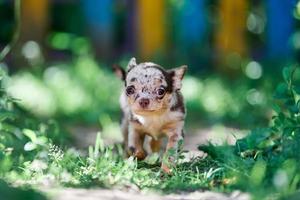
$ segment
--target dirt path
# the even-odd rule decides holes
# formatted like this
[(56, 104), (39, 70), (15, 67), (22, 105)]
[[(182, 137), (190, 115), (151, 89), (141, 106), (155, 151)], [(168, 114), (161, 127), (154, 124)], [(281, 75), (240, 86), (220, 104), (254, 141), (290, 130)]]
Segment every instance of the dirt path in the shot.
[[(234, 144), (236, 140), (244, 136), (246, 132), (244, 131), (233, 128), (220, 126), (216, 126), (212, 127), (206, 128), (201, 129), (191, 130), (186, 135), (184, 139), (184, 150), (197, 150), (198, 145), (205, 144), (209, 141), (215, 144), (221, 144), (225, 142), (230, 144)], [(75, 146), (81, 149), (87, 149), (89, 146), (94, 144), (96, 137), (97, 133), (100, 129), (93, 127), (73, 127), (69, 129), (71, 130), (72, 136), (75, 140)], [(111, 138), (104, 135), (104, 140), (105, 144), (110, 144), (123, 141), (120, 137), (118, 138)]]
[(45, 191), (50, 194), (50, 198), (54, 200), (95, 200), (141, 200), (139, 199), (148, 200), (250, 200), (250, 195), (236, 191), (230, 194), (226, 194), (208, 191), (198, 191), (189, 193), (162, 195), (151, 193), (152, 194), (147, 194), (136, 192), (132, 192), (117, 190), (95, 189), (78, 189), (66, 188), (68, 189), (58, 190), (53, 189)]

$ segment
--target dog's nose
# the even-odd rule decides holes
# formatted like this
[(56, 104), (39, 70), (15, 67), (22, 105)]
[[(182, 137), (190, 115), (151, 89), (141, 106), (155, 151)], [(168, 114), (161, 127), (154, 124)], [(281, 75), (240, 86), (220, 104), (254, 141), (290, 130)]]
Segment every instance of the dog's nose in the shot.
[(141, 98), (143, 99), (140, 99), (139, 103), (142, 108), (146, 108), (149, 104), (150, 103), (149, 99), (145, 98)]

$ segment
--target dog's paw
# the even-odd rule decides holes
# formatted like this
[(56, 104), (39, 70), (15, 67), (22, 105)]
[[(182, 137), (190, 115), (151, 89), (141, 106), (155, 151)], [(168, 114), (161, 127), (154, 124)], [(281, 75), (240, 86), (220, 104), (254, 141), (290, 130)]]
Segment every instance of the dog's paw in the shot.
[(172, 174), (172, 169), (176, 167), (176, 158), (173, 156), (167, 156), (169, 157), (165, 157), (162, 162), (161, 168), (164, 172), (168, 174)]
[(136, 151), (135, 151), (134, 155), (138, 160), (142, 160), (146, 158), (147, 155), (145, 151), (142, 151), (138, 150)]
[(128, 151), (128, 155), (131, 156), (133, 156), (139, 160), (142, 160), (146, 158), (147, 154), (144, 150), (135, 149), (137, 148), (130, 146), (132, 147), (129, 147)]
[(134, 155), (135, 151), (136, 151), (135, 147), (131, 146), (130, 146), (128, 150), (128, 154), (131, 156)]
[(162, 163), (161, 168), (163, 171), (164, 172), (168, 174), (171, 174), (172, 172), (168, 165), (164, 163)]

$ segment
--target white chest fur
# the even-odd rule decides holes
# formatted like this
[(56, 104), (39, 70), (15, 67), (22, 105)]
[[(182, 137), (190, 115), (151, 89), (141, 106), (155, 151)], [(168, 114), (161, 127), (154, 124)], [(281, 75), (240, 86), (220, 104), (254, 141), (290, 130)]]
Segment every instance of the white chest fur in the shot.
[(175, 126), (176, 122), (177, 122), (182, 120), (184, 116), (183, 117), (183, 113), (179, 112), (165, 112), (165, 113), (153, 115), (148, 115), (144, 116), (135, 114), (133, 114), (134, 118), (138, 120), (139, 124), (140, 122), (139, 128), (156, 139), (162, 136), (169, 129), (176, 128), (171, 126), (174, 124)]

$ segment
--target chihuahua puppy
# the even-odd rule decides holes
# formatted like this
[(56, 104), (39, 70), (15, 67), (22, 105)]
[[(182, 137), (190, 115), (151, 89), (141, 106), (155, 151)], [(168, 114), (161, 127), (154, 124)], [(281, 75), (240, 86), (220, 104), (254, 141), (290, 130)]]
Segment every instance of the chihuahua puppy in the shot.
[(129, 61), (126, 72), (119, 66), (114, 66), (115, 73), (124, 81), (124, 87), (121, 92), (120, 101), (121, 108), (123, 112), (123, 117), (121, 123), (121, 127), (124, 138), (124, 144), (126, 152), (140, 160), (144, 159), (147, 154), (144, 148), (144, 144), (145, 136), (151, 136), (150, 145), (152, 152), (159, 152), (161, 147), (162, 139), (165, 135), (168, 139), (166, 150), (167, 162), (162, 162), (162, 168), (165, 172), (170, 173), (170, 162), (172, 165), (175, 158), (167, 154), (170, 149), (174, 149), (176, 154), (178, 147), (178, 143), (183, 137), (183, 131), (185, 116), (185, 108), (182, 95), (180, 91), (182, 84), (181, 82), (188, 66), (183, 66), (169, 70), (165, 70), (160, 66), (152, 62), (136, 63), (136, 59), (134, 57)]

